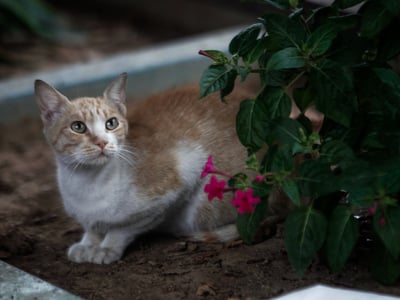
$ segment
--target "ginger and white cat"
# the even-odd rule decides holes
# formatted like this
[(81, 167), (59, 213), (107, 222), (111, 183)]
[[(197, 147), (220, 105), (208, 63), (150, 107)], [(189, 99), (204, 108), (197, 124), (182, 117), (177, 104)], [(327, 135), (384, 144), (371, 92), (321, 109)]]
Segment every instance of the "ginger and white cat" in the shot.
[(220, 102), (218, 95), (213, 95), (203, 100), (198, 100), (198, 90), (194, 88), (185, 88), (164, 93), (133, 105), (132, 110), (127, 112), (125, 87), (128, 76), (124, 73), (107, 87), (102, 97), (93, 98), (85, 97), (70, 100), (40, 79), (35, 81), (35, 93), (44, 127), (44, 133), (55, 154), (59, 187), (66, 211), (84, 227), (84, 234), (81, 241), (69, 247), (68, 256), (70, 260), (80, 263), (87, 262), (107, 264), (120, 259), (125, 249), (138, 235), (153, 230), (157, 230), (198, 240), (213, 239), (223, 241), (231, 240), (237, 237), (235, 224), (236, 210), (229, 200), (208, 202), (203, 190), (207, 179), (199, 179), (202, 169), (209, 155), (213, 156), (215, 164), (221, 169), (233, 174), (243, 170), (247, 150), (238, 141), (235, 130), (235, 117), (244, 95), (234, 95), (227, 105)]

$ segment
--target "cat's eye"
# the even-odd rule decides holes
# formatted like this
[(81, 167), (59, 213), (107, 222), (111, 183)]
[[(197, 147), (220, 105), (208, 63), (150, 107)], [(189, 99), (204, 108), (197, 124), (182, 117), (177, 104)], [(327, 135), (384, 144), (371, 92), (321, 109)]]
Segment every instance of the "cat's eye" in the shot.
[(71, 128), (74, 132), (82, 134), (86, 132), (87, 128), (85, 124), (83, 122), (79, 121), (76, 121), (71, 124)]
[(117, 118), (114, 117), (107, 120), (105, 125), (106, 127), (106, 129), (111, 130), (116, 129), (118, 127), (119, 123), (117, 119)]

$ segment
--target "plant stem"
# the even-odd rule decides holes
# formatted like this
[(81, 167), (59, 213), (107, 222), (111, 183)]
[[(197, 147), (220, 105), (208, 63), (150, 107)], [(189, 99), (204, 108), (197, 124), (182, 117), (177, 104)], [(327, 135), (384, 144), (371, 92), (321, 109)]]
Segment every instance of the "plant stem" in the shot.
[(287, 93), (289, 89), (290, 90), (291, 87), (307, 72), (303, 70), (303, 71), (298, 74), (286, 87), (286, 91)]

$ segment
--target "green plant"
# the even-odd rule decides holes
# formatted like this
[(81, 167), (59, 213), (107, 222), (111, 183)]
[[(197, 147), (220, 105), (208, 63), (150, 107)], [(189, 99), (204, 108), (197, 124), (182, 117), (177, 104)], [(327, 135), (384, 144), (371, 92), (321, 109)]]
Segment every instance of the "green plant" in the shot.
[[(254, 211), (239, 214), (237, 224), (243, 240), (250, 243), (264, 215), (265, 202), (273, 191), (281, 190), (291, 199), (295, 207), (288, 215), (284, 227), (285, 244), (290, 261), (300, 277), (318, 254), (324, 256), (332, 271), (341, 271), (360, 238), (360, 225), (356, 218), (363, 214), (371, 221), (374, 245), (370, 250), (372, 274), (382, 283), (393, 285), (400, 277), (400, 79), (388, 63), (400, 53), (400, 40), (397, 32), (400, 27), (400, 0), (336, 0), (330, 6), (311, 8), (296, 0), (264, 0), (282, 9), (282, 13), (266, 13), (259, 20), (236, 35), (229, 44), (229, 55), (217, 50), (203, 50), (199, 53), (210, 58), (214, 61), (204, 72), (200, 81), (201, 97), (219, 90), (222, 101), (232, 91), (237, 78), (246, 79), (250, 73), (258, 73), (262, 86), (256, 98), (243, 100), (236, 118), (237, 135), (249, 154), (247, 166), (260, 174), (257, 178), (251, 179), (242, 174), (234, 175), (227, 183), (231, 189), (253, 189), (255, 195), (263, 200), (254, 206)], [(317, 132), (313, 131), (312, 123), (305, 113), (312, 106), (324, 114), (322, 128)], [(289, 118), (293, 102), (302, 112), (297, 119)], [(259, 162), (254, 155), (266, 145), (269, 150)], [(342, 10), (357, 4), (362, 6), (357, 13)], [(300, 155), (305, 158), (296, 165), (293, 158)]]
[(25, 31), (43, 38), (54, 40), (59, 37), (60, 34), (64, 34), (65, 29), (61, 28), (61, 27), (52, 11), (46, 5), (42, 0), (0, 0), (0, 34), (4, 32)]

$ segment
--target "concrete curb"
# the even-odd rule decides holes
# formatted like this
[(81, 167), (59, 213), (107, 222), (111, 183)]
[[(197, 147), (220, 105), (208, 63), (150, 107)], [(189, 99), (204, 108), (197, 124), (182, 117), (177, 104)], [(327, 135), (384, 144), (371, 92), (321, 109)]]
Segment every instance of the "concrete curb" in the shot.
[(35, 299), (48, 300), (54, 299), (63, 300), (82, 300), (82, 298), (73, 295), (68, 292), (53, 285), (27, 273), (12, 266), (0, 261), (0, 299), (20, 299), (31, 300)]
[(101, 94), (108, 83), (122, 72), (127, 72), (129, 76), (127, 92), (129, 97), (140, 97), (163, 90), (199, 81), (202, 72), (211, 61), (197, 54), (200, 49), (214, 49), (226, 51), (230, 41), (245, 25), (194, 37), (180, 40), (109, 57), (104, 59), (82, 64), (74, 64), (54, 70), (35, 73), (16, 78), (0, 81), (0, 123), (20, 119), (26, 116), (37, 114), (37, 110), (33, 93), (33, 83), (35, 79), (42, 79), (58, 89), (67, 96), (71, 98), (79, 96), (97, 96)]

